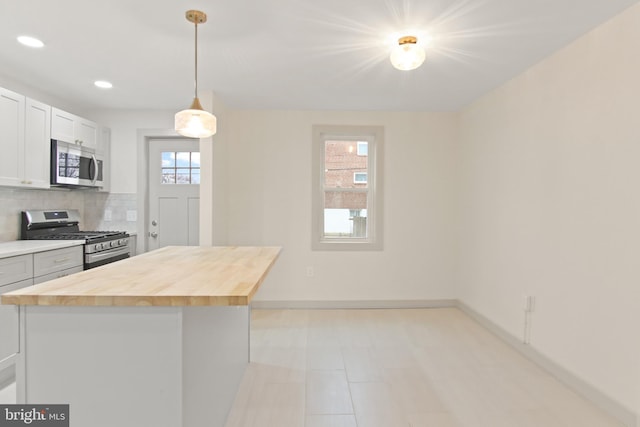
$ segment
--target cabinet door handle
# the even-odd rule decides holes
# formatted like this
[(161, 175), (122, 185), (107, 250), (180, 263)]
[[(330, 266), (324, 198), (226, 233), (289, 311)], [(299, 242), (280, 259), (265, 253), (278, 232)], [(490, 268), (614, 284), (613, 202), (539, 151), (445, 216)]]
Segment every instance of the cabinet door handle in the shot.
[(57, 264), (68, 262), (71, 259), (67, 258), (62, 259), (54, 260), (54, 263)]

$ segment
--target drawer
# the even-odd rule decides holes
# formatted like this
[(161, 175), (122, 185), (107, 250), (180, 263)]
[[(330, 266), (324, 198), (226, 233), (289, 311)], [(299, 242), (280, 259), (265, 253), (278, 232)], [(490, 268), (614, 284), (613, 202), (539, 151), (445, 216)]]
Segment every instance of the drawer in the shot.
[(40, 276), (34, 278), (34, 284), (37, 284), (62, 277), (64, 277), (77, 272), (83, 271), (83, 266), (79, 266), (52, 273), (46, 275)]
[(34, 260), (33, 277), (37, 277), (53, 273), (75, 267), (83, 265), (83, 246), (76, 246), (72, 247), (37, 253), (33, 255)]
[(29, 279), (14, 283), (7, 285), (0, 286), (0, 295), (9, 292), (31, 286), (34, 284), (32, 279), (30, 277)]
[(23, 255), (0, 259), (0, 286), (5, 285), (23, 280), (33, 278), (33, 258), (31, 254)]

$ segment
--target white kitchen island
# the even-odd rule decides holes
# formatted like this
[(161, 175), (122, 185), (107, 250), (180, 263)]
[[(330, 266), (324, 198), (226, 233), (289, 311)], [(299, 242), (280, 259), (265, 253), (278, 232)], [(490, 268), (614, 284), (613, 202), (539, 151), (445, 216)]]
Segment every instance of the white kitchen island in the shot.
[(70, 404), (70, 425), (93, 427), (177, 427), (223, 427), (249, 359), (250, 301), (278, 256), (281, 248), (265, 247), (167, 247), (146, 254), (3, 295), (2, 303), (20, 306), (21, 343), (16, 376), (19, 403), (40, 404)]

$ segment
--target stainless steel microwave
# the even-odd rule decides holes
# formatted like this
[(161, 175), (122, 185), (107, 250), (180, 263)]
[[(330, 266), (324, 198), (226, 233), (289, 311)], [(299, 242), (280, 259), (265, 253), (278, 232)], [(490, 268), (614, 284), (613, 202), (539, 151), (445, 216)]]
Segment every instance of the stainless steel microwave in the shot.
[(52, 139), (51, 142), (51, 186), (58, 186), (94, 188), (103, 187), (103, 168), (105, 167), (103, 159), (96, 154), (94, 150), (74, 144)]

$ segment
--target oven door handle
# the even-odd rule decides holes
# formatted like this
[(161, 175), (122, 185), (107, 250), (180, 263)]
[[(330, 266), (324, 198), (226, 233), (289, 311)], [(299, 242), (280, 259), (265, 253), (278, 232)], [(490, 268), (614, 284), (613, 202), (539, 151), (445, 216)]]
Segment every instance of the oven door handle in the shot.
[(123, 247), (112, 249), (105, 251), (96, 253), (86, 254), (86, 263), (92, 263), (100, 261), (120, 255), (129, 254), (130, 252), (128, 245)]
[(96, 184), (95, 183), (98, 177), (98, 163), (96, 158), (95, 155), (92, 154), (91, 156), (93, 167), (94, 172), (92, 177), (91, 178), (92, 184)]

